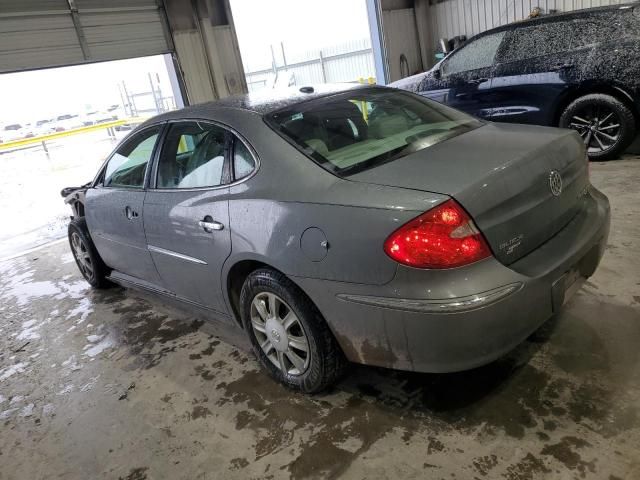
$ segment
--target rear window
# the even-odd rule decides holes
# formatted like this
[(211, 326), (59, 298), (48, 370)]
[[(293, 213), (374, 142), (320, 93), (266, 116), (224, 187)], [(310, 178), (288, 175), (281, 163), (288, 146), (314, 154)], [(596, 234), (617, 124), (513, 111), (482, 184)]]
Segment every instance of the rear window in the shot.
[(466, 114), (410, 93), (391, 89), (363, 89), (304, 102), (266, 116), (267, 124), (304, 153), (325, 168), (339, 175), (353, 174), (416, 152), (480, 126), (481, 122)]

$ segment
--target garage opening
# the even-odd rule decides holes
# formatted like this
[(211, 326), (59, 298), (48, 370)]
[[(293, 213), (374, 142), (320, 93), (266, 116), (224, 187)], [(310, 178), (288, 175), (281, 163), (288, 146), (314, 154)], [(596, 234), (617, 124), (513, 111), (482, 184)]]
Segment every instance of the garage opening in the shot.
[(321, 3), (310, 0), (281, 0), (266, 2), (258, 0), (231, 0), (231, 5), (248, 88), (249, 91), (334, 82), (375, 82), (374, 58), (368, 20), (366, 1), (355, 1), (327, 0)]
[(156, 114), (182, 107), (183, 101), (171, 56), (165, 54), (138, 58), (6, 74), (0, 76), (0, 162), (3, 174), (0, 178), (0, 216), (4, 223), (0, 236), (0, 258), (6, 258), (50, 241), (65, 238), (70, 210), (58, 193), (64, 187), (81, 185), (92, 180), (102, 162), (120, 140), (139, 123)]

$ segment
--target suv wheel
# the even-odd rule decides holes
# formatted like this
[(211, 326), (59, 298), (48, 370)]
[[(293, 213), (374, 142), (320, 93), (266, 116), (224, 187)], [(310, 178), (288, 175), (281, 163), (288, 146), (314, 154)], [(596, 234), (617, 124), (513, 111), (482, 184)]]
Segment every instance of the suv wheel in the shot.
[(609, 160), (618, 157), (631, 143), (635, 139), (636, 121), (632, 112), (626, 105), (614, 97), (603, 94), (590, 94), (579, 98), (572, 102), (561, 115), (559, 127), (575, 129), (584, 140), (590, 160)]
[(336, 381), (341, 375), (346, 364), (344, 356), (327, 325), (315, 306), (298, 287), (281, 273), (268, 269), (260, 269), (251, 273), (245, 281), (240, 295), (240, 311), (244, 327), (249, 336), (255, 353), (261, 364), (274, 378), (288, 387), (308, 393), (314, 393), (324, 389)]
[(110, 284), (106, 278), (108, 270), (104, 263), (97, 252), (89, 234), (84, 217), (72, 219), (68, 227), (68, 236), (71, 250), (77, 265), (81, 273), (87, 282), (94, 288), (107, 288)]

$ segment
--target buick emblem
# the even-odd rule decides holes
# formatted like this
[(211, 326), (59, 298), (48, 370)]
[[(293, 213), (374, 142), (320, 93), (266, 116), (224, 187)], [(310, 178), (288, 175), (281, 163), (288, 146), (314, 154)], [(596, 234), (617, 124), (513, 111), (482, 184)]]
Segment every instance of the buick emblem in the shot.
[(552, 170), (549, 175), (549, 184), (551, 192), (554, 196), (559, 196), (562, 191), (562, 178), (558, 171)]

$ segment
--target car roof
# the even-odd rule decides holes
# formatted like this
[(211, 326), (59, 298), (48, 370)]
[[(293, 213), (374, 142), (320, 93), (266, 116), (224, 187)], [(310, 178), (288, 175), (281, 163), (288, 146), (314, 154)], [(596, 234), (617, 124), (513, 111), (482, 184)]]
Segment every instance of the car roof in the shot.
[(596, 16), (600, 14), (612, 13), (617, 11), (630, 9), (640, 7), (640, 1), (610, 5), (599, 7), (595, 7), (543, 15), (543, 16), (525, 19), (500, 26), (483, 32), (469, 39), (470, 41), (485, 35), (498, 32), (511, 30), (519, 28), (555, 22), (569, 21), (580, 18), (586, 18), (590, 16)]
[(145, 124), (163, 121), (194, 117), (215, 119), (215, 113), (221, 109), (230, 109), (243, 110), (254, 114), (265, 115), (306, 101), (344, 92), (365, 88), (369, 88), (373, 86), (354, 83), (343, 83), (341, 84), (328, 84), (292, 87), (284, 89), (272, 90), (266, 89), (241, 95), (236, 95), (213, 101), (194, 105), (162, 114), (148, 120)]

